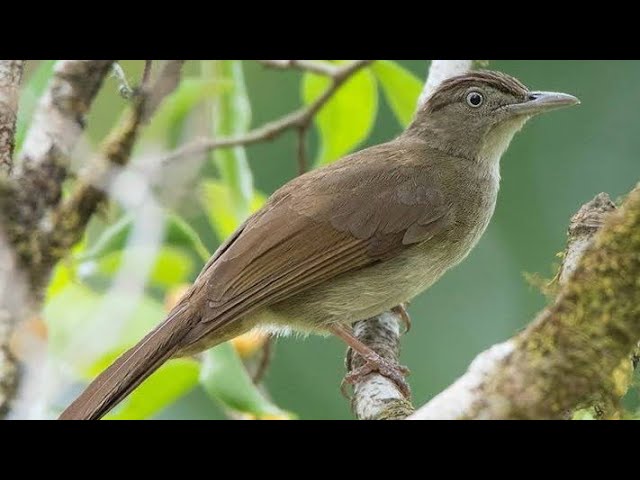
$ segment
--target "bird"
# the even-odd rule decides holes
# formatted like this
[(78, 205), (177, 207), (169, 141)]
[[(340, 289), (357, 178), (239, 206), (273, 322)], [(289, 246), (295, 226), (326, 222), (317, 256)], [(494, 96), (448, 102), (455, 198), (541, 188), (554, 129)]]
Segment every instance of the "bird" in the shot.
[(497, 71), (477, 70), (445, 80), (417, 110), (410, 125), (393, 140), (360, 150), (291, 180), (270, 196), (263, 207), (248, 218), (214, 253), (186, 293), (162, 322), (105, 370), (61, 413), (60, 419), (101, 419), (168, 359), (196, 354), (255, 328), (273, 332), (301, 332), (307, 334), (336, 335), (364, 358), (364, 365), (348, 375), (349, 382), (376, 370), (394, 381), (407, 396), (406, 369), (383, 358), (353, 337), (350, 325), (401, 305), (432, 286), (443, 274), (463, 260), (480, 240), (494, 212), (500, 184), (500, 159), (515, 135), (532, 116), (580, 103), (577, 98), (566, 93), (531, 91), (515, 77)]

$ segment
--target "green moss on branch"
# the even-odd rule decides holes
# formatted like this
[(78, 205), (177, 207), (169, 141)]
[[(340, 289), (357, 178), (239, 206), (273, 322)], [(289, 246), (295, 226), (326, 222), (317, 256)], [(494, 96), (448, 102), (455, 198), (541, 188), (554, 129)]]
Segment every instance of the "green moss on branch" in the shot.
[[(620, 379), (626, 375), (613, 375), (617, 371), (630, 371), (625, 368), (640, 338), (640, 186), (629, 194), (621, 208), (609, 216), (605, 225), (596, 235), (584, 254), (575, 271), (552, 306), (543, 311), (532, 325), (515, 338), (516, 348), (504, 362), (499, 372), (491, 377), (483, 389), (496, 398), (508, 399), (508, 405), (503, 405), (503, 413), (510, 418), (561, 418), (568, 411), (584, 403), (596, 400), (608, 404), (616, 402), (625, 383)], [(486, 408), (478, 404), (475, 411), (479, 412)]]

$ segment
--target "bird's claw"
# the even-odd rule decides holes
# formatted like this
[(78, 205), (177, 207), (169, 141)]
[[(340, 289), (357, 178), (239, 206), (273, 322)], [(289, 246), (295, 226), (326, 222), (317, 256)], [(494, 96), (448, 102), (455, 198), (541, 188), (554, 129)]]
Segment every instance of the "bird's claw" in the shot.
[(405, 378), (410, 372), (408, 368), (388, 360), (376, 354), (365, 358), (365, 363), (361, 366), (352, 370), (346, 374), (341, 384), (341, 392), (348, 397), (347, 390), (347, 386), (355, 384), (361, 381), (366, 376), (372, 373), (378, 373), (395, 383), (401, 393), (408, 399), (411, 395), (410, 385), (406, 382)]

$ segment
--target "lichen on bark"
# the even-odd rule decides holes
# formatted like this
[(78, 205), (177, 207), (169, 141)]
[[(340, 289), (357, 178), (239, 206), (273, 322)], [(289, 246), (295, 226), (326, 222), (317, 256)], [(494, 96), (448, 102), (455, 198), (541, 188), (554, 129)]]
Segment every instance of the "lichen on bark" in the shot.
[(585, 402), (601, 401), (607, 404), (616, 402), (624, 388), (625, 364), (631, 364), (631, 355), (640, 337), (640, 187), (629, 194), (621, 209), (610, 214), (604, 227), (587, 248), (581, 260), (554, 303), (540, 314), (533, 324), (515, 338), (515, 349), (505, 360), (499, 373), (493, 376), (483, 389), (496, 398), (508, 399), (508, 402), (497, 402), (509, 406), (504, 414), (511, 418), (561, 418), (565, 412)]

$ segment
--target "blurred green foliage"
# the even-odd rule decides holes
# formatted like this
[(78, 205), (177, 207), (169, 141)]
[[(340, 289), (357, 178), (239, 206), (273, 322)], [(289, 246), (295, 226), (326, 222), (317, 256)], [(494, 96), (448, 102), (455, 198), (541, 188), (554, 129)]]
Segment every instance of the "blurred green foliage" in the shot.
[[(422, 403), (452, 382), (481, 350), (518, 332), (544, 304), (544, 297), (524, 281), (524, 272), (553, 276), (556, 252), (562, 251), (568, 220), (578, 207), (602, 190), (615, 197), (626, 193), (640, 177), (637, 156), (640, 146), (636, 116), (640, 77), (640, 62), (554, 61), (492, 61), (489, 67), (515, 75), (533, 89), (567, 91), (582, 99), (582, 106), (536, 119), (521, 132), (503, 159), (502, 187), (496, 213), (488, 232), (469, 258), (411, 304), (413, 328), (403, 341), (402, 361), (412, 369), (411, 383), (416, 404)], [(171, 360), (141, 387), (109, 418), (221, 418), (225, 410), (241, 411), (257, 417), (288, 415), (288, 410), (301, 418), (351, 418), (348, 402), (339, 393), (345, 348), (337, 339), (278, 339), (275, 355), (265, 380), (271, 399), (254, 387), (233, 348), (227, 343), (207, 353), (202, 367), (193, 359)], [(75, 365), (79, 381), (88, 379), (135, 342), (167, 314), (163, 303), (176, 285), (193, 281), (208, 256), (248, 215), (263, 205), (265, 197), (296, 174), (295, 137), (291, 132), (269, 143), (216, 151), (191, 190), (199, 210), (180, 204), (166, 212), (164, 242), (158, 252), (144, 296), (130, 313), (119, 339), (86, 365)], [(190, 119), (203, 109), (209, 132), (219, 137), (237, 135), (316, 99), (327, 85), (326, 78), (292, 71), (269, 71), (251, 61), (189, 61), (181, 87), (167, 99), (145, 132), (136, 150), (137, 155), (156, 148), (172, 148), (190, 137)], [(317, 117), (309, 148), (316, 153), (316, 165), (333, 161), (353, 150), (391, 139), (410, 121), (429, 64), (422, 61), (378, 61), (349, 80)], [(94, 220), (88, 236), (69, 259), (57, 267), (48, 292), (44, 315), (49, 327), (52, 354), (73, 364), (65, 355), (77, 325), (90, 323), (121, 261), (123, 249), (148, 247), (129, 244), (132, 216), (113, 206), (111, 216)], [(118, 94), (115, 80), (108, 80), (89, 118), (89, 138), (96, 146), (127, 104)], [(52, 68), (52, 62), (42, 62), (29, 72), (18, 121), (19, 136), (22, 140), (33, 106)], [(142, 62), (125, 61), (122, 65), (130, 79), (139, 78)], [(637, 408), (635, 393), (627, 405)]]
[[(374, 124), (377, 112), (378, 98), (377, 86), (374, 76), (369, 69), (363, 69), (355, 74), (346, 82), (317, 114), (315, 120), (321, 140), (316, 164), (321, 165), (337, 160), (359, 146), (368, 136)], [(307, 105), (313, 103), (329, 86), (330, 80), (325, 77), (313, 74), (305, 74), (302, 81), (302, 100)]]

